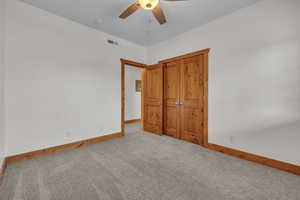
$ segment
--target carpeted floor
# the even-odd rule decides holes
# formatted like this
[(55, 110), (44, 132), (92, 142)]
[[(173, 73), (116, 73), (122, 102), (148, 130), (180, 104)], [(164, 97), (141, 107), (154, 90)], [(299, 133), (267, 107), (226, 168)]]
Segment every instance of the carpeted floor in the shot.
[(209, 150), (193, 144), (167, 137), (162, 137), (139, 131), (136, 124), (131, 124), (126, 127), (127, 133), (125, 137), (108, 141), (85, 147), (53, 155), (19, 163), (9, 166), (6, 171), (4, 182), (0, 187), (0, 200), (6, 200), (117, 200), (251, 200), (300, 200), (300, 176), (295, 175), (229, 156)]

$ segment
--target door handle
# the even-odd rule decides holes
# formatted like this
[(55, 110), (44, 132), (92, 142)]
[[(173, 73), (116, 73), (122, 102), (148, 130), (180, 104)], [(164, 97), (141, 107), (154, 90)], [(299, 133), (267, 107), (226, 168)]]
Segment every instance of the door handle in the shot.
[(178, 102), (174, 103), (177, 105), (180, 105), (180, 103)]

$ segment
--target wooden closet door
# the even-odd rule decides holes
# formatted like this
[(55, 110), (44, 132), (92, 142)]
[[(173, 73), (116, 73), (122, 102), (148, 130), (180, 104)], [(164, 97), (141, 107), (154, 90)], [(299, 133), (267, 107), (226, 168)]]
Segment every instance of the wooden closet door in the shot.
[(203, 137), (204, 103), (204, 87), (203, 83), (204, 73), (204, 56), (202, 55), (182, 59), (181, 74), (181, 86), (180, 105), (180, 109), (181, 133), (180, 135), (181, 139), (194, 143), (203, 145)]
[(173, 62), (165, 64), (164, 69), (164, 134), (165, 134), (172, 137), (179, 138), (180, 138), (180, 107), (179, 103), (180, 99), (179, 100), (180, 94), (180, 62)]
[(144, 87), (143, 85), (144, 93), (144, 130), (150, 132), (158, 134), (162, 134), (163, 124), (163, 70), (161, 65), (153, 65), (146, 69), (144, 76)]

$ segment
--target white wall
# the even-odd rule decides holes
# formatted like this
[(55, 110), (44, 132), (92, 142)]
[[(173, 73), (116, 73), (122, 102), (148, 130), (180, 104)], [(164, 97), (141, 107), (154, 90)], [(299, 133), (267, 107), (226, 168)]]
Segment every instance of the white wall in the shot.
[[(5, 81), (5, 145), (6, 156), (62, 144), (120, 131), (120, 57), (146, 63), (146, 54), (150, 63), (205, 48), (211, 48), (209, 79), (209, 141), (215, 143), (300, 165), (299, 149), (300, 145), (300, 25), (299, 0), (266, 0), (159, 44), (149, 48), (147, 53), (145, 48), (136, 45), (67, 20), (15, 0), (8, 0), (6, 10)], [(111, 46), (106, 43), (107, 38), (119, 40), (120, 46)], [(2, 85), (3, 73), (0, 73), (0, 119), (1, 113)], [(0, 159), (3, 146), (3, 132), (0, 128)], [(0, 54), (3, 55), (3, 40), (0, 39)], [(3, 31), (3, 22), (0, 22), (0, 38)], [(3, 12), (0, 10), (0, 21), (3, 20)], [(0, 56), (0, 67), (3, 67), (3, 60)]]
[(140, 68), (139, 68), (127, 66), (125, 68), (125, 120), (141, 119), (141, 92), (136, 92), (135, 83), (136, 80), (141, 80), (141, 72)]
[(4, 156), (4, 46), (5, 40), (4, 42), (5, 23), (5, 19), (4, 21), (5, 15), (5, 4), (4, 0), (0, 0), (0, 169), (2, 164)]
[(211, 48), (209, 70), (209, 142), (220, 144), (276, 159), (293, 163), (300, 165), (300, 33), (300, 0), (266, 0), (241, 10), (174, 38), (154, 46), (148, 49), (149, 63), (154, 63), (159, 60), (176, 56), (206, 48)]
[[(7, 43), (5, 56), (6, 62), (5, 102), (6, 112), (5, 128), (6, 134), (6, 156), (30, 151), (112, 133), (120, 132), (120, 89), (120, 57), (141, 62), (146, 62), (146, 49), (129, 42), (111, 36), (59, 17), (16, 0), (7, 0), (7, 30), (6, 39)], [(106, 43), (107, 38), (118, 40), (119, 46), (110, 45)]]

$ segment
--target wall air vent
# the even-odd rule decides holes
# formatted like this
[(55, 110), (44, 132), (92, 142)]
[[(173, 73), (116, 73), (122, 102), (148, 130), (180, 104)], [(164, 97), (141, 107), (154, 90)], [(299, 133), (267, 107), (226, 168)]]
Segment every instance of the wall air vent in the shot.
[(114, 45), (118, 45), (118, 42), (108, 39), (107, 42), (110, 44)]

